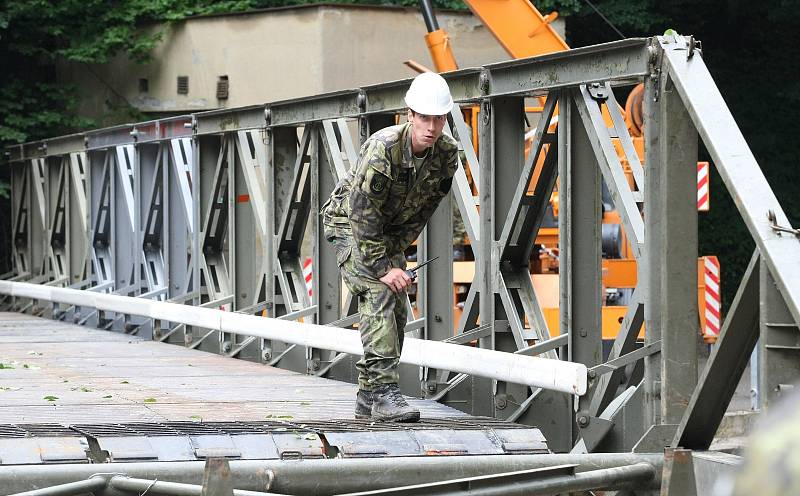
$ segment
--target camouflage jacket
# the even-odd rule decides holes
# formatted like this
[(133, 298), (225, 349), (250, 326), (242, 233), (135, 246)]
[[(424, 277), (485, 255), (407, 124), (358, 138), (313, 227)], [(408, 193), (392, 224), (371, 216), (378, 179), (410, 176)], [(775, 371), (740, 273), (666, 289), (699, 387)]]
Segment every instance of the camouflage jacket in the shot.
[(457, 165), (457, 142), (450, 136), (443, 134), (430, 149), (419, 170), (415, 170), (411, 149), (411, 128), (409, 123), (384, 128), (373, 135), (361, 146), (359, 159), (344, 179), (340, 180), (322, 211), (324, 224), (328, 232), (349, 225), (356, 249), (357, 261), (361, 270), (375, 278), (380, 278), (392, 268), (391, 257), (401, 253), (413, 243), (443, 197), (449, 192)]

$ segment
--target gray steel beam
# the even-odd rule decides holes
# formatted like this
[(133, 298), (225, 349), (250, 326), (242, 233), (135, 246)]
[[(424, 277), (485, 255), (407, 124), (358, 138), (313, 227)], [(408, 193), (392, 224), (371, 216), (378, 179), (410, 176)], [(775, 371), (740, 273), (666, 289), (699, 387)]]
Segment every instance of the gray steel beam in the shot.
[(113, 248), (111, 222), (114, 207), (111, 198), (111, 170), (109, 153), (105, 151), (97, 151), (88, 153), (89, 182), (91, 186), (88, 204), (90, 208), (90, 227), (91, 252), (93, 267), (93, 275), (92, 279), (95, 285), (109, 283), (114, 281), (114, 266), (112, 256)]
[[(515, 189), (500, 239), (503, 260), (509, 261), (516, 267), (523, 267), (527, 270), (536, 236), (549, 203), (557, 175), (557, 160), (558, 152), (557, 133), (549, 133), (549, 128), (558, 98), (555, 93), (551, 93), (542, 112), (533, 137), (529, 153)], [(533, 178), (536, 178), (535, 189), (530, 195), (528, 190)]]
[(671, 446), (697, 450), (708, 450), (743, 373), (748, 363), (759, 336), (759, 297), (760, 263), (758, 252), (754, 252), (726, 317), (719, 337), (681, 421)]
[(62, 280), (68, 282), (71, 271), (70, 264), (70, 236), (69, 187), (67, 172), (68, 164), (64, 157), (52, 157), (47, 162), (47, 185), (48, 237), (48, 273), (53, 281)]
[(610, 87), (604, 86), (589, 88), (585, 85), (581, 85), (578, 91), (574, 91), (574, 99), (577, 111), (585, 127), (588, 138), (596, 157), (596, 162), (600, 168), (604, 179), (613, 200), (614, 206), (620, 215), (623, 226), (635, 258), (640, 258), (644, 234), (644, 223), (624, 172), (619, 156), (612, 140), (612, 136), (604, 120), (601, 110), (601, 105), (616, 108), (617, 104)]
[(267, 217), (269, 221), (268, 231), (270, 238), (270, 248), (271, 256), (268, 262), (266, 292), (267, 290), (268, 315), (275, 317), (287, 313), (284, 307), (280, 288), (277, 284), (277, 274), (278, 266), (276, 262), (279, 252), (280, 241), (278, 238), (285, 209), (284, 199), (290, 195), (293, 176), (293, 165), (297, 159), (297, 127), (273, 127), (266, 130), (269, 142), (268, 155), (268, 172), (265, 177), (269, 178), (267, 185)]
[(66, 155), (70, 153), (78, 152), (86, 150), (86, 136), (82, 133), (69, 135), (43, 140), (41, 143), (43, 150), (47, 156), (57, 156)]
[(46, 261), (50, 250), (48, 243), (48, 237), (49, 226), (48, 219), (47, 198), (44, 193), (47, 187), (47, 158), (32, 159), (29, 171), (30, 176), (29, 180), (30, 222), (29, 230), (31, 246), (31, 274), (49, 277)]
[[(421, 317), (425, 318), (424, 339), (443, 341), (453, 336), (454, 297), (453, 276), (453, 244), (452, 193), (448, 193), (441, 201), (428, 223), (421, 236), (421, 250), (418, 244), (418, 262), (438, 257), (436, 261), (422, 268), (417, 280), (416, 293), (416, 305)], [(423, 369), (422, 388), (424, 395), (432, 395), (437, 393), (436, 371), (432, 369)]]
[(182, 296), (196, 289), (196, 273), (192, 263), (198, 258), (191, 255), (197, 250), (194, 245), (200, 231), (194, 227), (199, 223), (194, 219), (196, 210), (194, 204), (197, 187), (194, 180), (197, 176), (194, 167), (196, 155), (192, 140), (188, 138), (175, 138), (164, 144), (162, 159), (164, 170), (164, 193), (166, 210), (169, 214), (164, 219), (165, 230), (166, 258), (169, 286), (168, 299)]
[(89, 244), (89, 214), (87, 202), (89, 186), (89, 166), (86, 152), (81, 151), (71, 153), (65, 158), (69, 172), (68, 186), (69, 190), (69, 246), (71, 275), (71, 282), (75, 283), (88, 279), (90, 267)]
[[(169, 162), (165, 162), (165, 149), (157, 143), (145, 145), (137, 144), (137, 153), (139, 160), (139, 173), (137, 177), (137, 186), (139, 193), (136, 208), (137, 221), (140, 227), (137, 234), (137, 245), (141, 252), (141, 271), (145, 275), (142, 285), (150, 292), (168, 288), (167, 273), (169, 242), (164, 223), (167, 216), (167, 207), (165, 186), (166, 172)], [(156, 297), (162, 300), (167, 296), (163, 294)]]
[(249, 129), (264, 128), (267, 123), (267, 115), (265, 106), (263, 104), (231, 109), (224, 109), (198, 113), (194, 115), (194, 135), (200, 135), (217, 134)]
[(170, 140), (183, 137), (190, 137), (193, 132), (193, 121), (192, 116), (177, 116), (168, 118), (145, 122), (136, 124), (131, 132), (135, 138), (137, 143), (141, 143), (156, 142), (164, 140)]
[(800, 243), (794, 238), (773, 230), (767, 213), (774, 212), (777, 225), (791, 229), (788, 219), (769, 185), (703, 61), (700, 53), (687, 45), (687, 40), (681, 37), (659, 37), (658, 41), (664, 57), (666, 67), (678, 93), (685, 103), (688, 112), (703, 140), (723, 181), (733, 197), (737, 199), (736, 205), (758, 248), (785, 299), (796, 324), (800, 324)]
[[(681, 98), (670, 81), (669, 75), (661, 78), (660, 105), (660, 153), (662, 157), (653, 173), (662, 176), (661, 188), (653, 203), (647, 203), (648, 216), (654, 215), (662, 217), (662, 227), (656, 234), (664, 237), (659, 251), (653, 254), (654, 265), (650, 265), (651, 276), (657, 271), (656, 278), (661, 287), (660, 299), (648, 303), (661, 307), (661, 322), (646, 322), (646, 330), (653, 325), (660, 326), (662, 349), (661, 404), (662, 424), (679, 424), (697, 382), (697, 343), (700, 338), (697, 293), (697, 273), (698, 239), (696, 168), (698, 144), (697, 133)], [(648, 170), (653, 170), (648, 161)]]
[(192, 304), (199, 304), (201, 300), (200, 292), (201, 284), (201, 261), (202, 257), (201, 248), (201, 189), (199, 184), (201, 173), (201, 167), (202, 159), (200, 151), (200, 143), (197, 137), (191, 140), (191, 155), (190, 166), (192, 183), (191, 190), (191, 201), (192, 209), (191, 213), (186, 213), (187, 217), (192, 219), (190, 224), (191, 234), (191, 251), (189, 255), (191, 267), (191, 271), (184, 287), (182, 298), (190, 294), (195, 295), (192, 300)]
[[(330, 195), (339, 180), (343, 179), (349, 169), (357, 160), (354, 144), (345, 121), (343, 120), (328, 122), (320, 129), (320, 144), (315, 155), (312, 159), (312, 192), (311, 221), (314, 233), (312, 250), (313, 260), (313, 300), (318, 304), (317, 323), (326, 324), (336, 321), (345, 316), (342, 312), (342, 292), (335, 250), (324, 238), (323, 227), (318, 214), (322, 206)], [(341, 156), (344, 150), (347, 161)]]
[(511, 94), (542, 94), (554, 89), (573, 87), (590, 81), (607, 81), (620, 84), (637, 82), (648, 73), (652, 53), (648, 48), (648, 40), (643, 38), (624, 40), (549, 54), (537, 57), (497, 63), (483, 66), (491, 75), (491, 85), (487, 95), (492, 97)]
[(695, 496), (698, 494), (693, 461), (693, 456), (691, 450), (675, 448), (665, 450), (665, 460), (662, 477), (663, 481), (661, 492), (664, 496)]
[[(490, 336), (477, 340), (480, 348), (495, 349), (495, 293), (493, 268), (491, 261), (494, 248), (494, 227), (495, 199), (493, 178), (495, 171), (494, 109), (491, 100), (487, 99), (481, 102), (481, 110), (478, 132), (481, 145), (479, 151), (480, 168), (479, 201), (481, 206), (479, 222), (479, 240), (475, 242), (481, 254), (481, 258), (475, 262), (475, 275), (473, 281), (474, 297), (477, 301), (468, 298), (467, 304), (472, 303), (469, 308), (465, 305), (464, 312), (468, 317), (473, 313), (473, 306), (477, 308), (482, 323), (490, 325), (493, 331)], [(477, 415), (495, 416), (494, 399), (494, 382), (483, 379), (473, 379), (471, 385), (471, 414)], [(475, 326), (470, 325), (466, 331)]]
[(363, 97), (358, 90), (346, 90), (315, 96), (281, 101), (268, 104), (268, 126), (293, 126), (343, 117), (354, 117), (359, 114), (360, 102)]
[(115, 475), (105, 481), (107, 485), (107, 491), (111, 493), (118, 491), (125, 493), (161, 495), (168, 496), (228, 496), (228, 494), (232, 496), (287, 496), (278, 493), (235, 489), (229, 489), (227, 494), (218, 487), (212, 487), (206, 484), (202, 485), (181, 483), (129, 477), (121, 475)]
[[(490, 271), (493, 279), (492, 290), (487, 295), (500, 294), (504, 285), (499, 273), (501, 261), (499, 256), (503, 249), (501, 243), (506, 218), (511, 209), (515, 197), (507, 192), (516, 191), (521, 181), (520, 176), (525, 163), (524, 148), (524, 99), (519, 97), (504, 97), (492, 100), (493, 146), (493, 166), (491, 187), (486, 189), (493, 197), (490, 229), (488, 238), (492, 243), (491, 251), (484, 251), (483, 254), (492, 253), (491, 257), (483, 257), (481, 263), (485, 269)], [(509, 326), (510, 333), (497, 332), (503, 329), (495, 329), (494, 349), (511, 352), (527, 346), (521, 327)], [(510, 320), (512, 315), (517, 310), (500, 304), (495, 304), (495, 320)], [(490, 208), (481, 202), (481, 216)], [(485, 145), (486, 141), (481, 141), (481, 148)], [(503, 298), (491, 297), (495, 301)]]
[(759, 379), (758, 387), (760, 394), (759, 400), (761, 409), (767, 409), (791, 392), (800, 374), (800, 341), (798, 337), (800, 331), (793, 317), (764, 256), (759, 252), (759, 261), (761, 265), (759, 269), (759, 294), (760, 298), (759, 313), (758, 365)]
[[(608, 357), (609, 362), (633, 351), (644, 320), (644, 304), (642, 300), (642, 289), (636, 289), (628, 305), (628, 309), (615, 339)], [(624, 369), (617, 369), (612, 372), (596, 377), (597, 382), (592, 393), (589, 405), (589, 415), (593, 417), (599, 415), (609, 404), (614, 397), (624, 373)]]
[(113, 163), (111, 190), (111, 200), (114, 204), (112, 220), (112, 238), (114, 246), (113, 254), (115, 271), (115, 290), (122, 290), (128, 287), (134, 287), (133, 293), (137, 294), (140, 287), (140, 268), (141, 258), (139, 246), (137, 242), (139, 227), (138, 217), (136, 210), (140, 192), (138, 187), (139, 163), (138, 153), (133, 145), (127, 144), (109, 148), (107, 153), (111, 154)]
[(118, 146), (134, 144), (135, 140), (133, 133), (134, 127), (131, 123), (102, 129), (86, 133), (86, 150), (102, 150)]
[(71, 482), (62, 483), (55, 485), (51, 485), (37, 489), (27, 490), (23, 492), (11, 493), (6, 493), (12, 496), (79, 496), (103, 490), (107, 487), (107, 481), (102, 478), (89, 478), (89, 479)]
[[(413, 480), (422, 483), (441, 480), (444, 473), (453, 478), (461, 478), (569, 464), (575, 464), (577, 473), (645, 463), (654, 467), (656, 473), (652, 483), (655, 488), (660, 484), (663, 454), (610, 453), (582, 455), (508, 455), (351, 459), (287, 461), (230, 461), (231, 476), (243, 490), (272, 491), (297, 495), (324, 496), (349, 492), (396, 487)], [(0, 467), (0, 486), (5, 495), (47, 485), (54, 485), (84, 480), (97, 473), (97, 466), (90, 464), (60, 465), (24, 465)], [(166, 480), (173, 482), (195, 484), (202, 479), (206, 462), (124, 463), (124, 474), (134, 478)]]
[[(643, 103), (645, 152), (645, 163), (651, 173), (645, 174), (645, 204), (648, 208), (647, 225), (645, 232), (645, 255), (637, 266), (637, 279), (639, 290), (644, 292), (644, 317), (647, 327), (645, 338), (645, 344), (657, 342), (663, 337), (660, 322), (662, 310), (659, 304), (662, 289), (657, 278), (659, 274), (660, 255), (663, 251), (664, 237), (662, 233), (664, 229), (662, 174), (656, 172), (668, 167), (660, 152), (662, 117), (657, 96), (660, 91), (661, 82), (657, 76), (661, 67), (655, 67), (652, 75), (645, 80), (645, 86)], [(662, 357), (659, 353), (644, 358), (644, 378), (642, 387), (644, 424), (645, 431), (651, 426), (660, 423), (661, 415), (660, 405), (661, 363)]]
[[(495, 319), (494, 342), (495, 349), (512, 352), (527, 348), (530, 339), (546, 340), (550, 337), (530, 279), (528, 261), (522, 259), (536, 235), (541, 212), (531, 211), (519, 216), (515, 215), (519, 208), (518, 200), (527, 195), (527, 189), (539, 158), (538, 153), (547, 140), (550, 146), (544, 169), (537, 184), (536, 193), (546, 205), (555, 178), (556, 142), (547, 129), (558, 96), (552, 96), (539, 123), (541, 129), (533, 143), (527, 162), (524, 155), (524, 99), (516, 97), (505, 97), (492, 100), (493, 148), (491, 175), (483, 167), (480, 178), (488, 177), (490, 184), (481, 183), (481, 222), (489, 209), (483, 201), (486, 191), (492, 195), (491, 232), (481, 232), (481, 266), (492, 274), (492, 291), (486, 299), (494, 304)], [(541, 426), (553, 450), (566, 452), (572, 445), (570, 424), (569, 397), (563, 394), (499, 382), (495, 395), (496, 416)], [(523, 245), (520, 251), (505, 251), (509, 244)], [(491, 250), (486, 250), (483, 240), (491, 241)], [(545, 354), (550, 359), (557, 359), (553, 351)], [(486, 321), (481, 307), (481, 323)], [(515, 191), (516, 195), (507, 195), (507, 191)], [(486, 140), (481, 140), (481, 149), (485, 146)], [(526, 316), (530, 327), (524, 327)], [(511, 228), (516, 221), (519, 225)]]
[[(560, 107), (559, 192), (565, 192), (565, 196), (560, 196), (559, 217), (559, 280), (560, 294), (559, 311), (560, 333), (569, 335), (568, 353), (570, 361), (582, 363), (590, 368), (602, 362), (602, 321), (601, 316), (603, 297), (602, 291), (601, 240), (601, 175), (596, 156), (592, 150), (591, 137), (582, 123), (577, 99), (582, 97), (576, 89), (563, 94)], [(587, 428), (589, 424), (589, 412), (591, 397), (586, 396), (577, 400), (576, 416), (579, 428)]]
[(10, 164), (13, 164), (21, 161), (25, 159), (24, 152), (24, 145), (13, 145), (9, 146), (5, 149), (4, 155)]
[(12, 230), (12, 249), (14, 268), (17, 276), (31, 272), (31, 251), (32, 247), (30, 235), (30, 162), (14, 162), (10, 167)]
[(261, 285), (266, 223), (263, 187), (266, 181), (263, 175), (263, 141), (259, 136), (259, 130), (239, 131), (229, 134), (232, 153), (230, 170), (233, 177), (232, 205), (230, 222), (231, 228), (229, 235), (234, 242), (231, 246), (231, 272), (234, 283), (231, 289), (234, 296), (234, 308), (238, 310), (259, 303), (258, 293)]
[(607, 490), (657, 488), (653, 483), (655, 479), (655, 467), (646, 463), (637, 464), (574, 474), (574, 465), (565, 465), (467, 478), (374, 491), (351, 493), (342, 496), (390, 495), (395, 496), (429, 495), (434, 496), (459, 496), (467, 494), (471, 496), (521, 496), (572, 493), (594, 490)]

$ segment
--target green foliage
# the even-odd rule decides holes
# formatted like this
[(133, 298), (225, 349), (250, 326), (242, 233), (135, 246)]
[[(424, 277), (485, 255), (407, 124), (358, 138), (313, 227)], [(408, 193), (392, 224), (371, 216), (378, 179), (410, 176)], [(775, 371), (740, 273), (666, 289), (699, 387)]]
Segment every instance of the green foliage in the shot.
[(0, 142), (17, 142), (57, 135), (67, 129), (90, 127), (94, 123), (89, 119), (83, 118), (73, 113), (76, 102), (74, 87), (57, 85), (53, 83), (37, 82), (29, 82), (19, 79), (13, 79), (0, 86), (0, 116), (4, 117), (0, 123)]

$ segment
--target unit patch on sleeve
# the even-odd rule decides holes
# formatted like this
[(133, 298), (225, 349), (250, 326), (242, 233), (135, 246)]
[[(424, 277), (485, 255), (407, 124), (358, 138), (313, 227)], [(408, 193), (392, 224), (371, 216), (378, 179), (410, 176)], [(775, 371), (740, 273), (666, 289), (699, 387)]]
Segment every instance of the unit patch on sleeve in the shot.
[(379, 195), (385, 190), (387, 183), (388, 178), (380, 173), (373, 173), (370, 183), (370, 190), (374, 195)]

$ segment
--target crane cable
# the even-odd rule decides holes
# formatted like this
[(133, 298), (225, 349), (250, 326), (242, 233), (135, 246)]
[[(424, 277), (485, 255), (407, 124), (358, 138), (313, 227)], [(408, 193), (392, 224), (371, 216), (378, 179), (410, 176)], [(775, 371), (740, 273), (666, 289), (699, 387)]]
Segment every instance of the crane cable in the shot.
[(586, 4), (588, 4), (607, 24), (621, 37), (619, 38), (625, 39), (626, 37), (597, 7), (589, 0), (584, 0)]

